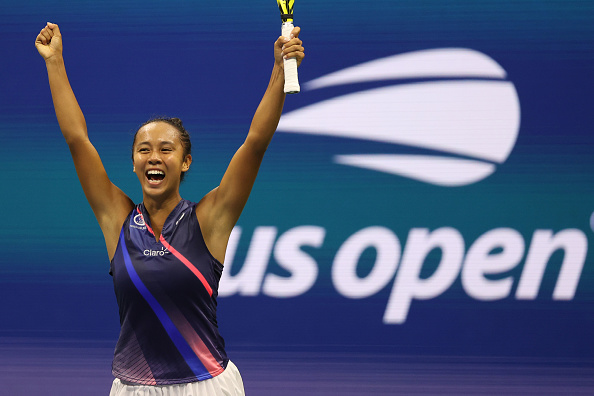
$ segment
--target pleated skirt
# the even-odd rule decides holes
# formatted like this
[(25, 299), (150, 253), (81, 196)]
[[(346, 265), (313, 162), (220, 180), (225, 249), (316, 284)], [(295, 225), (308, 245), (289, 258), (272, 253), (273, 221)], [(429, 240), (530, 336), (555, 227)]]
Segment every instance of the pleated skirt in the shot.
[(217, 376), (207, 380), (189, 383), (181, 384), (158, 386), (125, 384), (116, 378), (113, 382), (112, 387), (110, 392), (110, 396), (245, 396), (242, 378), (236, 366), (230, 360), (225, 371)]

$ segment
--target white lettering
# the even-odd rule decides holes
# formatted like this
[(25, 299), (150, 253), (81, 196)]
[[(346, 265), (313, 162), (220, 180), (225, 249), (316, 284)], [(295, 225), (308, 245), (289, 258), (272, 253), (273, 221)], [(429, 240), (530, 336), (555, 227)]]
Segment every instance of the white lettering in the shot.
[[(332, 282), (339, 293), (346, 297), (353, 298), (364, 298), (379, 292), (392, 278), (396, 270), (400, 256), (400, 244), (398, 239), (392, 231), (383, 227), (368, 227), (355, 233), (345, 241), (336, 254), (332, 267)], [(356, 271), (361, 255), (367, 248), (373, 248), (377, 253), (376, 260), (370, 273), (364, 278), (359, 278)]]
[(273, 274), (266, 275), (263, 286), (263, 293), (269, 296), (280, 298), (294, 297), (306, 292), (312, 287), (316, 280), (318, 275), (318, 266), (315, 260), (308, 254), (299, 248), (303, 246), (311, 246), (317, 248), (322, 247), (326, 232), (324, 228), (315, 226), (300, 226), (287, 231), (279, 237), (274, 249), (274, 258), (279, 265), (291, 273), (291, 276), (287, 277), (280, 276)]
[(171, 253), (169, 251), (163, 248), (160, 250), (155, 250), (145, 249), (143, 252), (144, 255), (148, 257), (163, 256), (167, 253), (167, 254)]
[[(402, 324), (406, 319), (413, 299), (429, 299), (438, 296), (451, 286), (458, 275), (464, 254), (464, 240), (457, 229), (445, 227), (436, 230), (430, 233), (427, 229), (411, 229), (406, 243), (400, 267), (387, 306), (383, 319), (385, 324)], [(423, 279), (419, 276), (427, 255), (436, 248), (440, 249), (442, 253), (440, 262), (435, 271), (430, 277)]]
[(565, 229), (554, 235), (552, 230), (535, 230), (516, 294), (516, 299), (533, 299), (537, 297), (547, 263), (554, 252), (560, 249), (564, 251), (564, 255), (559, 276), (553, 294), (553, 300), (572, 300), (575, 294), (587, 253), (587, 239), (583, 232), (577, 229)]
[(264, 274), (266, 270), (277, 233), (277, 228), (269, 226), (260, 226), (255, 229), (246, 258), (243, 265), (238, 274), (232, 276), (231, 273), (235, 252), (241, 235), (241, 227), (235, 227), (231, 234), (226, 253), (225, 266), (220, 283), (219, 292), (219, 296), (229, 296), (238, 293), (245, 296), (254, 296), (259, 294)]
[[(422, 228), (411, 229), (402, 251), (399, 239), (389, 228), (373, 226), (358, 231), (345, 240), (338, 250), (331, 266), (331, 279), (338, 293), (348, 298), (364, 298), (380, 292), (393, 278), (393, 285), (382, 321), (387, 324), (400, 324), (406, 321), (413, 300), (424, 300), (438, 297), (451, 286), (460, 274), (463, 288), (471, 298), (487, 301), (505, 298), (511, 294), (514, 278), (503, 274), (519, 266), (527, 246), (521, 234), (512, 228), (499, 228), (488, 231), (477, 239), (465, 253), (465, 240), (455, 228), (445, 227), (432, 231)], [(233, 295), (254, 296), (261, 293), (276, 298), (296, 297), (310, 290), (317, 280), (319, 269), (312, 251), (306, 252), (303, 247), (322, 248), (327, 231), (322, 227), (308, 225), (292, 228), (277, 238), (278, 230), (272, 226), (262, 226), (255, 229), (243, 264), (237, 274), (230, 275), (242, 232), (241, 227), (236, 227), (231, 234), (227, 248), (225, 266), (218, 294), (223, 297)], [(516, 299), (536, 299), (549, 261), (556, 251), (563, 251), (563, 257), (553, 296), (554, 300), (570, 300), (574, 298), (586, 258), (588, 246), (587, 236), (579, 229), (566, 229), (555, 234), (550, 230), (536, 230), (530, 243), (516, 293)], [(375, 249), (376, 256), (369, 273), (361, 278), (356, 272), (366, 249)], [(277, 265), (289, 272), (289, 277), (266, 272), (273, 253)], [(162, 255), (170, 252), (145, 250), (144, 255)], [(429, 275), (422, 271), (426, 263), (435, 270)], [(439, 260), (430, 253), (436, 250), (440, 252)], [(499, 279), (493, 279), (493, 275), (501, 275)]]
[[(489, 280), (484, 275), (499, 274), (512, 269), (521, 261), (524, 253), (524, 240), (518, 231), (507, 228), (500, 228), (489, 231), (478, 238), (468, 250), (462, 271), (462, 284), (467, 294), (475, 299), (487, 301), (501, 299), (509, 296), (513, 283), (512, 276), (497, 280)], [(498, 248), (503, 250), (498, 253), (491, 252)]]

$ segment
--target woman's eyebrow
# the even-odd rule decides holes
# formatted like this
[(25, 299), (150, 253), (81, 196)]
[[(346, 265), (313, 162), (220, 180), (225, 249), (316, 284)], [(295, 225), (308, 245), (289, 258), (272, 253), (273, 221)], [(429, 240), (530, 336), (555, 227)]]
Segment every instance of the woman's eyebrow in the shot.
[[(157, 143), (160, 145), (171, 145), (175, 143), (172, 141), (161, 141)], [(151, 142), (147, 141), (144, 141), (136, 143), (136, 145), (141, 145), (145, 144), (147, 145), (151, 145)]]

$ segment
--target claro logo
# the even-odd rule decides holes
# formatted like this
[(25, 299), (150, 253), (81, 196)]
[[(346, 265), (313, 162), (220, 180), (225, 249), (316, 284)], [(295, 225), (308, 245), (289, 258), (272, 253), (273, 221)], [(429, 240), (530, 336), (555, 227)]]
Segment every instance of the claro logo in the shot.
[(278, 130), (284, 132), (331, 136), (380, 142), (425, 150), (427, 154), (383, 154), (365, 153), (334, 156), (334, 161), (340, 164), (389, 173), (440, 186), (461, 186), (478, 182), (494, 172), (497, 165), (505, 162), (513, 148), (517, 138), (520, 122), (520, 108), (517, 93), (502, 67), (486, 55), (470, 49), (444, 48), (406, 53), (372, 61), (332, 73), (309, 82), (305, 86), (306, 90), (366, 82), (393, 80), (392, 85), (352, 93), (320, 102), (289, 112), (281, 118)]
[(170, 254), (170, 252), (166, 249), (163, 247), (162, 246), (161, 250), (157, 250), (145, 249), (143, 252), (144, 256), (150, 257), (163, 256), (166, 254)]

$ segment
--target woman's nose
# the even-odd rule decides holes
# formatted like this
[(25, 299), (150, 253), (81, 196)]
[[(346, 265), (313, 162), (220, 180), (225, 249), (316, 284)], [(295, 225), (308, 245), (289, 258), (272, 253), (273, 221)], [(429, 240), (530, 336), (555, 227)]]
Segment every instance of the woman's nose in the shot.
[(148, 160), (149, 163), (152, 164), (156, 164), (161, 163), (161, 161), (160, 157), (157, 152), (153, 152), (150, 156)]

